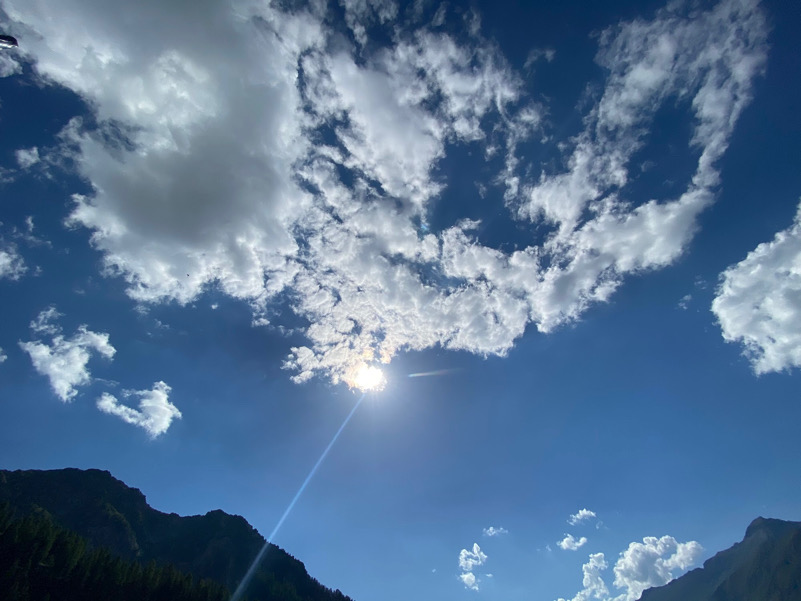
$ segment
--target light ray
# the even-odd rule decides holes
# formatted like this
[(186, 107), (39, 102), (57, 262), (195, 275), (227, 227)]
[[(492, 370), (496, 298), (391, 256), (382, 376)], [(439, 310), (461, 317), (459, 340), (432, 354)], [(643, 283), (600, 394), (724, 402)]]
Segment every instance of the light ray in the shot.
[(307, 476), (267, 539), (235, 591), (230, 601), (239, 601), (277, 533), (300, 497), (353, 415), (365, 397), (365, 393), (363, 393), (343, 422)]

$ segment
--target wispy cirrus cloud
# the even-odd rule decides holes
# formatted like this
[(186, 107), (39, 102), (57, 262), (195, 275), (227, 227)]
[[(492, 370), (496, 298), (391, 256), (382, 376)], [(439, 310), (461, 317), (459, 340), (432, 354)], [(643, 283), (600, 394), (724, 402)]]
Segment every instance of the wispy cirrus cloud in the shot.
[[(211, 286), (250, 304), (259, 324), (279, 297), (304, 321), (305, 344), (289, 350), (286, 366), (300, 383), (318, 375), (340, 381), (364, 360), (389, 361), (397, 352), (437, 347), (503, 356), (530, 325), (545, 333), (576, 319), (593, 303), (607, 301), (627, 275), (668, 265), (681, 255), (695, 232), (697, 216), (712, 202), (720, 178), (716, 166), (766, 58), (766, 23), (756, 2), (727, 0), (693, 15), (683, 3), (672, 3), (651, 19), (620, 23), (601, 34), (597, 62), (608, 72), (603, 92), (585, 117), (586, 129), (571, 140), (551, 140), (555, 150), (566, 149), (567, 172), (547, 173), (521, 153), (521, 143), (547, 131), (546, 108), (538, 103), (492, 41), (482, 36), (479, 20), (459, 17), (463, 35), (451, 35), (387, 2), (345, 2), (345, 19), (357, 45), (345, 44), (329, 26), (333, 13), (322, 3), (288, 13), (271, 4), (204, 2), (190, 14), (154, 0), (104, 7), (82, 0), (65, 0), (44, 9), (35, 3), (7, 0), (3, 6), (14, 25), (32, 33), (23, 52), (43, 82), (60, 84), (78, 93), (96, 113), (97, 128), (77, 119), (63, 132), (60, 153), (68, 153), (95, 192), (75, 198), (69, 224), (87, 228), (93, 245), (103, 254), (106, 274), (125, 279), (129, 296), (141, 302), (191, 302)], [(523, 228), (545, 233), (540, 242), (512, 252), (480, 243), (476, 221), (457, 219), (432, 232), (428, 220), (447, 183), (436, 171), (452, 148), (471, 146), (506, 157), (496, 179), (505, 185), (505, 207)], [(679, 197), (662, 201), (627, 196), (633, 153), (645, 146), (656, 110), (679, 98), (695, 123), (690, 149), (699, 156), (695, 173)], [(363, 44), (371, 28), (386, 28), (386, 44)], [(195, 31), (215, 31), (227, 44), (210, 44)], [(444, 9), (431, 23), (453, 17)]]

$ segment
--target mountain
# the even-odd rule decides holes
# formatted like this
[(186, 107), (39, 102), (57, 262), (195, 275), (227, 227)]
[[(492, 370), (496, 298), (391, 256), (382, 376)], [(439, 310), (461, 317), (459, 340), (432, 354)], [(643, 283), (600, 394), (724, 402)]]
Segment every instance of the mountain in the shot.
[[(19, 515), (42, 514), (51, 517), (55, 523), (78, 534), (94, 546), (106, 548), (119, 557), (144, 563), (153, 561), (161, 565), (172, 564), (179, 570), (200, 578), (212, 579), (233, 591), (266, 541), (244, 518), (216, 510), (201, 516), (183, 517), (158, 511), (149, 506), (144, 495), (137, 489), (129, 487), (106, 471), (94, 470), (63, 469), (48, 471), (0, 471), (0, 504), (7, 502)], [(247, 591), (249, 599), (305, 601), (350, 601), (342, 592), (328, 589), (310, 576), (303, 563), (271, 544)]]
[(154, 562), (143, 565), (134, 560), (124, 560), (102, 547), (92, 548), (80, 535), (54, 524), (49, 516), (39, 512), (18, 517), (8, 503), (1, 503), (0, 508), (0, 591), (3, 601), (85, 601), (89, 599), (112, 599), (122, 601), (227, 601), (231, 595), (223, 586), (210, 580), (197, 580), (171, 566), (159, 566)]
[(664, 586), (643, 591), (640, 601), (801, 601), (801, 522), (792, 522), (758, 517), (748, 527), (743, 540), (706, 561), (702, 568), (695, 569)]

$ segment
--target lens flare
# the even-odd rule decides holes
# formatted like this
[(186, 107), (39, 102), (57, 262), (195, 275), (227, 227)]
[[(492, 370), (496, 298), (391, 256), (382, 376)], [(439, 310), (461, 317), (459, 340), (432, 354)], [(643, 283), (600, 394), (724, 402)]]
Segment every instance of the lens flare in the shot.
[(408, 374), (408, 378), (430, 377), (441, 376), (449, 375), (457, 373), (462, 370), (459, 368), (453, 368), (449, 369), (443, 369), (426, 372), (421, 372)]
[(386, 378), (382, 370), (375, 366), (362, 363), (349, 372), (345, 379), (347, 383), (351, 388), (355, 388), (363, 392), (377, 392), (383, 390), (386, 385)]

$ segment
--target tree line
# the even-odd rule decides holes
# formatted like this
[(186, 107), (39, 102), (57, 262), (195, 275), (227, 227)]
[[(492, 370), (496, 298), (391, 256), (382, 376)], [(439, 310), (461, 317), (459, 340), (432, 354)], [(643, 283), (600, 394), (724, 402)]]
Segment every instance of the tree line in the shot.
[(142, 601), (228, 601), (229, 593), (223, 586), (210, 580), (198, 580), (170, 565), (159, 565), (152, 561), (145, 565), (118, 557), (104, 548), (93, 548), (80, 536), (53, 523), (48, 515), (33, 514), (17, 519), (9, 503), (0, 505), (0, 590), (7, 601), (85, 601), (89, 600)]

